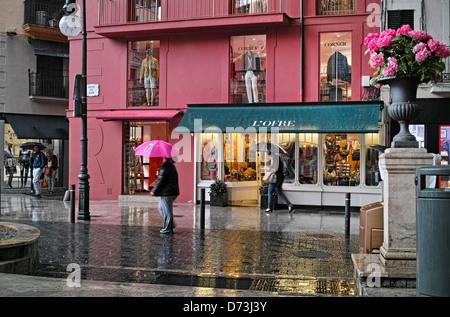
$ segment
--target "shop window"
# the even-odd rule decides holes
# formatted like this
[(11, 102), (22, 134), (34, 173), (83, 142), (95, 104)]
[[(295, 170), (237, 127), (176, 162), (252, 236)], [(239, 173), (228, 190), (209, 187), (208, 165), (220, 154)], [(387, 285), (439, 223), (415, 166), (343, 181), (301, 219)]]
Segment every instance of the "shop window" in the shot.
[(142, 22), (146, 22), (157, 21), (161, 20), (161, 0), (131, 0), (129, 3), (129, 21)]
[(267, 6), (268, 8), (267, 1), (269, 0), (233, 0), (233, 14), (241, 14), (262, 13), (267, 12)]
[(200, 175), (201, 180), (215, 180), (218, 174), (219, 162), (217, 155), (218, 155), (217, 148), (218, 150), (218, 134), (208, 133), (203, 133), (201, 140), (201, 158), (202, 158), (200, 170), (201, 176)]
[(351, 56), (351, 42), (352, 32), (334, 32), (332, 33), (320, 33), (320, 74), (319, 78), (320, 96), (320, 101), (351, 101), (351, 65), (352, 61)]
[(299, 169), (298, 173), (299, 175), (298, 179), (300, 184), (317, 184), (317, 175), (318, 153), (318, 134), (313, 134), (307, 133), (305, 134), (299, 134)]
[(250, 147), (256, 144), (256, 134), (232, 133), (226, 133), (224, 136), (224, 181), (228, 182), (247, 181), (256, 181), (256, 151), (249, 151)]
[(128, 90), (128, 107), (153, 106), (159, 106), (159, 74), (160, 68), (159, 64), (160, 48), (160, 41), (138, 41), (129, 43), (128, 62), (128, 80), (127, 84)]
[(295, 147), (296, 139), (296, 134), (291, 134), (283, 133), (278, 135), (278, 143), (282, 149), (286, 151), (286, 155), (282, 155), (284, 167), (285, 175), (284, 183), (294, 183), (295, 179), (295, 165), (296, 159), (295, 155), (296, 145)]
[(230, 102), (239, 104), (244, 103), (264, 103), (266, 100), (266, 35), (250, 35), (248, 36), (233, 36), (230, 40)]
[(371, 133), (365, 135), (366, 159), (365, 158), (366, 170), (366, 186), (377, 186), (381, 180), (380, 178), (379, 161), (379, 156), (382, 152), (373, 147), (380, 144), (380, 139), (379, 134), (369, 134)]
[[(449, 165), (449, 155), (450, 147), (449, 149), (450, 139), (450, 126), (446, 125), (448, 126), (440, 126), (440, 149), (439, 153), (441, 157), (441, 160), (440, 165)], [(449, 188), (450, 186), (450, 177), (446, 176), (440, 176), (439, 178), (439, 182), (440, 188)]]
[(360, 168), (361, 150), (358, 136), (355, 134), (326, 134), (324, 141), (324, 168), (323, 181), (325, 185), (332, 186), (358, 186), (360, 183)]

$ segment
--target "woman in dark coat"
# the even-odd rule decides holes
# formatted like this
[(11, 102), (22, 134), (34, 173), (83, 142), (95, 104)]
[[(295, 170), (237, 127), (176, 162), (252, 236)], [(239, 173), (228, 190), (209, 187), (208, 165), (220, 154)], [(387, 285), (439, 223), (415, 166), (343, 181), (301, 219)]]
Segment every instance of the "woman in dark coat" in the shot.
[(151, 196), (160, 196), (161, 198), (160, 203), (159, 201), (158, 209), (163, 219), (164, 224), (162, 230), (160, 230), (160, 233), (173, 233), (174, 224), (173, 221), (173, 202), (179, 194), (178, 177), (177, 171), (175, 167), (171, 158), (165, 158), (165, 161), (158, 170), (157, 181), (156, 179), (155, 185), (151, 192)]

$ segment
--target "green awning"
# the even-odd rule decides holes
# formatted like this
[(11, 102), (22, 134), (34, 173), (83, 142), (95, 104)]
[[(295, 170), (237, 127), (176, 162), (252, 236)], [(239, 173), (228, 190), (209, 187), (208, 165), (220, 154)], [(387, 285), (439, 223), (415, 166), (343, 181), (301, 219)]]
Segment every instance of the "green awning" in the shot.
[(188, 105), (187, 110), (175, 131), (179, 133), (186, 132), (236, 132), (239, 128), (251, 133), (252, 128), (256, 132), (275, 132), (286, 133), (293, 132), (326, 133), (378, 133), (378, 123), (381, 110), (383, 106), (383, 102), (338, 102), (336, 103), (307, 103), (253, 104), (238, 105), (234, 104), (204, 105)]

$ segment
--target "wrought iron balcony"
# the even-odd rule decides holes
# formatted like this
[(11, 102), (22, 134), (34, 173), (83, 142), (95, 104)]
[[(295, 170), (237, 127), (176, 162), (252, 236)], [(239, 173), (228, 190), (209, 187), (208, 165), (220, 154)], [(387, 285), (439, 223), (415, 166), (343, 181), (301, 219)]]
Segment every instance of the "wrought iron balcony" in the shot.
[(165, 1), (157, 0), (99, 0), (99, 26), (123, 24), (134, 22), (139, 22), (143, 23), (148, 22), (185, 20), (191, 19), (210, 18), (240, 15), (246, 15), (268, 13), (281, 13), (285, 11), (285, 0), (169, 0)]
[(330, 15), (334, 16), (339, 15), (354, 14), (356, 11), (355, 0), (317, 0), (317, 15)]
[(62, 8), (65, 3), (65, 0), (49, 1), (42, 1), (26, 0), (24, 3), (24, 25), (29, 24), (37, 25), (47, 27), (56, 28), (60, 27), (58, 25), (59, 21), (64, 14)]
[(29, 95), (31, 99), (54, 100), (68, 99), (68, 91), (69, 83), (68, 76), (58, 75), (53, 75), (33, 72), (29, 71)]

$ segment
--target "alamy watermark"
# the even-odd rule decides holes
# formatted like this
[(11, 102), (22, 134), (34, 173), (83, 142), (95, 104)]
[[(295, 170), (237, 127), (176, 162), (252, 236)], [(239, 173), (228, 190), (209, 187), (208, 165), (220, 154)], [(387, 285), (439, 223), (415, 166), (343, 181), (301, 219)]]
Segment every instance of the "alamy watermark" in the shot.
[(72, 263), (67, 266), (67, 272), (71, 272), (69, 275), (66, 279), (66, 283), (68, 287), (72, 288), (77, 287), (77, 288), (81, 287), (81, 270), (80, 265), (79, 265), (75, 263)]

